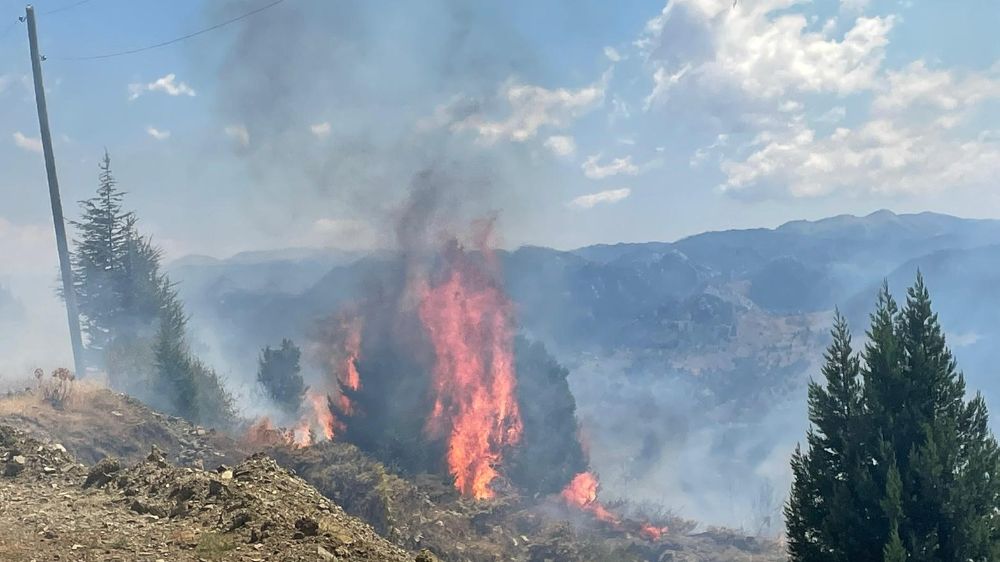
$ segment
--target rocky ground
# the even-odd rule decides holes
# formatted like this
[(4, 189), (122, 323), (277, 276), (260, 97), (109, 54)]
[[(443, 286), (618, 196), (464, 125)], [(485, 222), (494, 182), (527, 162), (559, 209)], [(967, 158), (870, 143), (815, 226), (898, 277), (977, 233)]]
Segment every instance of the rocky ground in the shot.
[[(778, 562), (785, 559), (780, 545), (724, 530), (693, 533), (694, 524), (670, 517), (605, 524), (555, 498), (521, 498), (511, 491), (488, 503), (461, 500), (444, 480), (435, 476), (401, 477), (347, 443), (324, 443), (308, 448), (255, 444), (155, 412), (126, 396), (95, 387), (82, 387), (59, 409), (27, 391), (0, 397), (0, 530), (0, 561), (64, 561), (339, 560), (343, 561), (406, 560), (458, 562), (516, 561), (523, 562)], [(672, 530), (658, 538), (645, 537), (640, 528), (645, 521)], [(268, 455), (251, 452), (262, 447)]]
[(171, 466), (156, 449), (143, 462), (124, 469), (118, 461), (108, 459), (89, 469), (78, 463), (59, 444), (43, 444), (8, 426), (0, 426), (0, 539), (0, 559), (6, 562), (53, 561), (289, 561), (337, 560), (358, 562), (432, 560), (428, 556), (412, 555), (380, 537), (368, 525), (348, 515), (313, 488), (265, 456), (256, 455), (235, 466), (209, 471)]

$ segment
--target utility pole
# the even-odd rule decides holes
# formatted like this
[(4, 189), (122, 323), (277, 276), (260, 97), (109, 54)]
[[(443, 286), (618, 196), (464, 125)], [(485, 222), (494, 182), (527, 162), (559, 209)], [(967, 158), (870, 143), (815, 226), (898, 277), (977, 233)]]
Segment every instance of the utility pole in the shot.
[(39, 52), (38, 45), (35, 12), (32, 5), (26, 5), (26, 15), (36, 102), (53, 218), (63, 287), (63, 296), (66, 306), (76, 376), (81, 377), (86, 375), (79, 315), (74, 287), (64, 219), (54, 157), (41, 69), (42, 58)]

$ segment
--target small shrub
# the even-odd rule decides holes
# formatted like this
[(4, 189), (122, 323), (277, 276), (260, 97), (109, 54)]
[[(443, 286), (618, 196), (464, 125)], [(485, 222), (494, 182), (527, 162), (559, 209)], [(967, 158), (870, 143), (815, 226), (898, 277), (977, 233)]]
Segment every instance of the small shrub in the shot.
[(35, 369), (34, 374), (43, 400), (47, 402), (55, 408), (59, 409), (63, 409), (73, 395), (75, 375), (66, 368), (57, 368), (52, 372), (49, 380), (44, 380), (44, 371), (41, 369)]

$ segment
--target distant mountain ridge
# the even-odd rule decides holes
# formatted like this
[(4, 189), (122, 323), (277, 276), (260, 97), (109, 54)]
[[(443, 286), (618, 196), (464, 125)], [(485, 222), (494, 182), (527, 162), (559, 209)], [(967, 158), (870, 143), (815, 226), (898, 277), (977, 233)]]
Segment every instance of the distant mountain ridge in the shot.
[[(642, 495), (671, 493), (667, 503), (697, 504), (699, 517), (725, 511), (733, 498), (715, 493), (733, 482), (775, 480), (782, 488), (788, 451), (805, 431), (805, 382), (817, 376), (834, 306), (848, 314), (860, 346), (877, 287), (886, 278), (901, 301), (919, 268), (924, 274), (944, 326), (973, 388), (982, 389), (995, 410), (1000, 410), (1000, 382), (992, 374), (1000, 327), (994, 318), (1000, 306), (1000, 220), (971, 220), (933, 213), (903, 214), (880, 211), (864, 216), (843, 215), (814, 221), (791, 221), (778, 227), (708, 232), (669, 242), (602, 244), (566, 251), (532, 245), (498, 253), (520, 332), (545, 343), (571, 372), (570, 381), (587, 434), (593, 442), (593, 462), (610, 494)], [(333, 260), (276, 252), (250, 259), (199, 264), (199, 260), (176, 261), (170, 271), (191, 306), (192, 325), (206, 335), (213, 352), (244, 385), (252, 385), (257, 349), (287, 337), (308, 343), (318, 327), (336, 311), (370, 294), (379, 283), (399, 277), (403, 263), (390, 252)], [(713, 473), (667, 470), (677, 459), (719, 467)]]

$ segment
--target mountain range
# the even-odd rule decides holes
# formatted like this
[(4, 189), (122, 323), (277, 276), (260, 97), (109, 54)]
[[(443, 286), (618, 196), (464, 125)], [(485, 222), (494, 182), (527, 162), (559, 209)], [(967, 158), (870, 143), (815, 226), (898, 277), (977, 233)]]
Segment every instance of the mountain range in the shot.
[[(566, 251), (532, 245), (498, 253), (507, 290), (512, 298), (520, 332), (543, 343), (569, 368), (583, 433), (590, 442), (592, 462), (602, 474), (606, 493), (655, 499), (699, 518), (743, 525), (778, 504), (787, 479), (787, 455), (806, 430), (804, 383), (817, 376), (833, 308), (838, 307), (848, 316), (860, 345), (875, 292), (885, 279), (900, 300), (919, 269), (924, 274), (944, 326), (972, 388), (982, 389), (993, 407), (1000, 408), (1000, 386), (988, 371), (999, 329), (991, 317), (999, 304), (992, 290), (1000, 279), (1000, 221), (964, 219), (935, 213), (897, 214), (883, 210), (862, 217), (845, 215), (814, 221), (793, 221), (775, 228), (708, 232), (672, 242), (602, 244)], [(393, 252), (364, 255), (322, 250), (293, 250), (239, 255), (226, 260), (190, 257), (171, 263), (169, 270), (189, 308), (205, 354), (241, 385), (252, 385), (257, 349), (289, 337), (304, 342), (339, 308), (362, 298), (374, 279), (382, 278), (400, 263)]]

